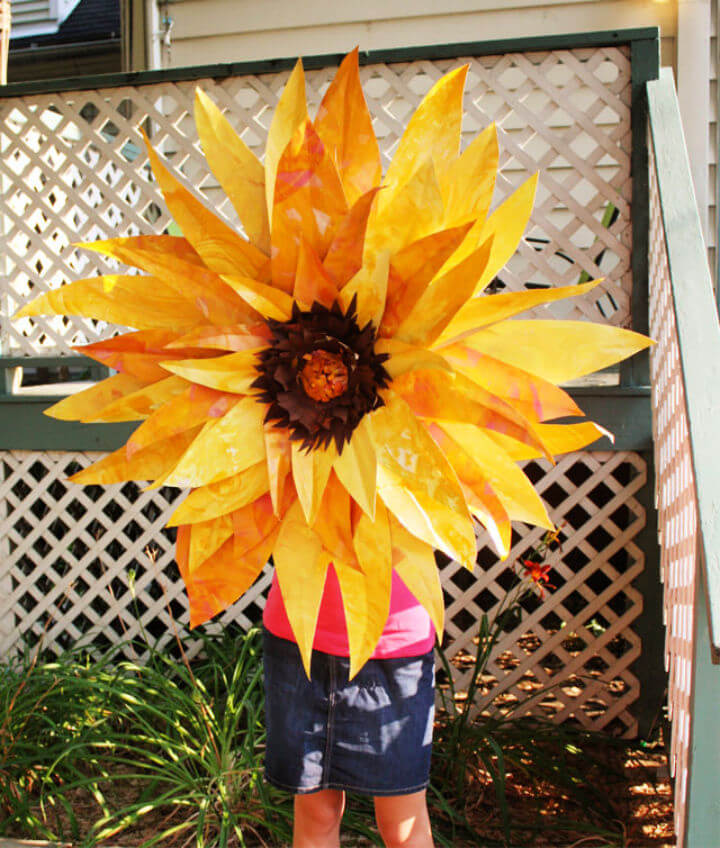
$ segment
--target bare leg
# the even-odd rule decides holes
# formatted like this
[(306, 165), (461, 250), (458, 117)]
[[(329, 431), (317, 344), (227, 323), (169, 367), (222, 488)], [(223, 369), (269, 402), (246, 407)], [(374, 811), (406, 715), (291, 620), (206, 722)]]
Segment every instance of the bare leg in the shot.
[(423, 791), (407, 795), (378, 797), (374, 799), (376, 820), (380, 834), (387, 848), (434, 848), (426, 800), (426, 791)]
[(339, 837), (340, 825), (345, 805), (345, 792), (330, 789), (304, 795), (295, 795), (294, 802), (293, 848), (339, 848)]

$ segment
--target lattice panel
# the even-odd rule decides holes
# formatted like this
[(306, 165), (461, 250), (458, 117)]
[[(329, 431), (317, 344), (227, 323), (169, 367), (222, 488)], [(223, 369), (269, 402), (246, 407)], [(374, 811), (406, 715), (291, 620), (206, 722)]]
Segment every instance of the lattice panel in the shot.
[[(162, 529), (180, 496), (173, 488), (143, 493), (135, 484), (81, 487), (65, 482), (67, 475), (97, 458), (97, 453), (7, 452), (0, 454), (4, 470), (0, 491), (0, 536), (7, 546), (0, 561), (0, 620), (9, 628), (0, 650), (4, 654), (40, 640), (53, 651), (87, 638), (100, 646), (146, 633), (164, 643), (173, 638), (173, 622), (188, 622), (185, 594), (173, 558), (173, 532)], [(561, 549), (547, 556), (555, 589), (543, 599), (528, 598), (521, 621), (505, 634), (492, 661), (477, 709), (485, 709), (492, 691), (497, 705), (508, 709), (543, 687), (554, 685), (522, 708), (561, 721), (572, 719), (584, 726), (632, 735), (637, 727), (629, 707), (639, 696), (639, 684), (630, 667), (640, 656), (640, 641), (631, 626), (642, 610), (642, 600), (632, 583), (643, 568), (643, 555), (633, 540), (646, 521), (635, 495), (646, 483), (646, 466), (637, 453), (585, 452), (564, 456), (555, 467), (533, 461), (526, 469), (545, 499), (555, 521), (562, 524)], [(442, 571), (447, 603), (446, 653), (456, 664), (456, 687), (461, 691), (468, 681), (464, 655), (472, 650), (480, 613), (495, 609), (510, 576), (506, 563), (499, 563), (483, 535), (479, 565), (474, 575), (450, 561)], [(218, 620), (222, 623), (237, 622), (244, 628), (258, 620), (270, 578), (267, 570), (251, 590)], [(517, 525), (509, 564), (528, 554), (541, 538), (542, 530)]]
[(656, 495), (661, 553), (661, 575), (664, 585), (664, 602), (666, 634), (665, 662), (669, 677), (668, 690), (669, 715), (672, 722), (670, 769), (675, 778), (675, 830), (680, 848), (684, 839), (689, 755), (693, 666), (693, 636), (698, 547), (697, 501), (691, 454), (686, 405), (673, 298), (651, 139), (648, 140), (651, 155), (650, 172), (650, 335), (658, 342), (651, 350), (651, 371), (654, 445), (656, 473)]
[[(386, 163), (412, 111), (440, 75), (467, 60), (470, 64), (466, 97), (465, 140), (494, 120), (500, 128), (501, 170), (494, 203), (499, 203), (533, 171), (542, 173), (536, 204), (527, 238), (496, 283), (502, 289), (577, 283), (583, 273), (607, 278), (595, 296), (549, 307), (556, 317), (588, 318), (628, 325), (630, 295), (630, 62), (626, 48), (601, 48), (371, 65), (362, 69), (363, 81)], [(210, 205), (237, 225), (231, 205), (221, 194), (202, 157), (191, 116), (195, 82), (177, 82), (0, 99), (0, 221), (4, 221), (6, 274), (0, 286), (0, 350), (6, 354), (65, 354), (71, 346), (111, 335), (115, 328), (78, 318), (27, 319), (12, 325), (7, 318), (32, 295), (70, 280), (107, 271), (104, 260), (72, 248), (74, 242), (113, 236), (163, 231), (170, 222), (150, 173), (139, 130), (145, 127), (176, 170)], [(250, 147), (261, 153), (276, 101), (289, 74), (281, 73), (198, 81), (224, 109)], [(311, 112), (317, 105), (335, 69), (307, 73)]]

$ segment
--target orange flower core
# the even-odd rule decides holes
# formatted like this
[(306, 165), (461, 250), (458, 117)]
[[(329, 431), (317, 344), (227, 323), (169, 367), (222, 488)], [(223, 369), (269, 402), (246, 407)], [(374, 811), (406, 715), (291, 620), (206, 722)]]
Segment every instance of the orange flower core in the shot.
[(341, 395), (348, 389), (348, 370), (340, 355), (320, 349), (313, 351), (305, 356), (306, 363), (300, 372), (300, 378), (306, 394), (312, 399), (319, 402), (327, 402)]

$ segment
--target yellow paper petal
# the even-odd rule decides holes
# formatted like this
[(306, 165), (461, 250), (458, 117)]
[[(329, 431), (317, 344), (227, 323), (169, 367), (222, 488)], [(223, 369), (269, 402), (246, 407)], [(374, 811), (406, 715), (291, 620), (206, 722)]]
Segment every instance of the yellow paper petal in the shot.
[[(602, 427), (593, 422), (586, 421), (572, 424), (536, 424), (536, 430), (543, 443), (554, 456), (561, 454), (583, 449), (603, 437), (608, 437), (612, 443), (614, 436)], [(488, 430), (484, 430), (485, 434), (501, 447), (506, 454), (514, 461), (518, 461), (540, 457), (541, 452), (499, 433)]]
[(286, 430), (275, 428), (272, 423), (264, 422), (263, 426), (266, 455), (267, 472), (269, 483), (269, 487), (274, 513), (280, 515), (281, 502), (287, 476), (291, 469), (291, 445)]
[(461, 488), (453, 469), (404, 401), (388, 391), (385, 405), (370, 415), (372, 432), (378, 459), (378, 494), (388, 508), (406, 528), (414, 535), (470, 568), (475, 565), (476, 547), (474, 530)]
[(16, 313), (14, 318), (50, 314), (79, 315), (138, 329), (172, 329), (176, 331), (191, 328), (203, 320), (203, 314), (189, 301), (178, 297), (177, 292), (157, 277), (121, 275), (106, 275), (72, 282), (37, 297)]
[(71, 421), (73, 420), (86, 421), (94, 417), (98, 412), (112, 403), (128, 395), (145, 386), (147, 382), (128, 374), (116, 374), (99, 382), (88, 388), (66, 397), (44, 410), (43, 414), (59, 420)]
[(452, 372), (452, 368), (444, 357), (432, 351), (391, 338), (393, 339), (379, 339), (376, 343), (374, 348), (375, 354), (389, 354), (389, 359), (383, 363), (383, 367), (393, 379), (409, 371), (418, 370), (438, 369), (442, 371)]
[(265, 171), (263, 165), (235, 131), (226, 118), (205, 92), (197, 87), (195, 99), (195, 121), (205, 157), (209, 165), (234, 207), (250, 240), (264, 253), (269, 253), (270, 241), (265, 186)]
[[(440, 227), (443, 215), (442, 199), (434, 165), (431, 159), (427, 157), (416, 164), (417, 169), (409, 180), (392, 194), (384, 188), (379, 194), (378, 200), (370, 214), (366, 232), (365, 249), (365, 258), (371, 258), (379, 251), (388, 251), (392, 255), (414, 242), (426, 236)], [(381, 200), (385, 200), (385, 206), (380, 205)]]
[(205, 562), (218, 551), (218, 550), (233, 534), (232, 515), (226, 514), (193, 525), (188, 557), (188, 571), (191, 575)]
[(392, 257), (388, 281), (388, 291), (385, 311), (378, 335), (392, 338), (401, 323), (406, 318), (436, 274), (460, 244), (470, 229), (470, 224), (465, 224), (454, 228), (437, 232), (413, 242)]
[(302, 309), (310, 309), (315, 301), (329, 308), (333, 306), (338, 294), (338, 287), (333, 279), (324, 268), (322, 263), (313, 249), (303, 238), (300, 243), (294, 286), (293, 298)]
[[(155, 397), (155, 409), (133, 434), (127, 443), (126, 448), (129, 457), (142, 448), (203, 423), (209, 419), (220, 418), (230, 410), (237, 400), (233, 395), (198, 385), (188, 386), (185, 381), (177, 377), (172, 377), (162, 383), (166, 384), (167, 399), (159, 403)], [(177, 381), (181, 387), (177, 393), (169, 394), (173, 386), (171, 381)], [(155, 384), (154, 388), (163, 385)]]
[(445, 209), (444, 225), (449, 228), (469, 219), (483, 220), (486, 216), (491, 202), (494, 189), (499, 157), (497, 133), (495, 124), (491, 124), (470, 143), (461, 155), (440, 172), (439, 180)]
[(328, 567), (327, 557), (323, 554), (321, 541), (306, 522), (300, 505), (297, 501), (288, 511), (281, 525), (273, 554), (280, 589), (289, 621), (298, 646), (306, 673), (309, 678), (313, 640)]
[(462, 261), (489, 238), (493, 237), (493, 245), (489, 261), (484, 273), (477, 283), (476, 293), (482, 292), (488, 284), (507, 263), (515, 252), (527, 227), (533, 206), (537, 186), (538, 174), (531, 177), (507, 199), (484, 221), (480, 221), (471, 229), (462, 245), (448, 261), (443, 271), (447, 271)]
[(454, 368), (494, 395), (510, 405), (528, 419), (535, 421), (542, 421), (569, 416), (584, 415), (568, 393), (553, 384), (534, 375), (462, 345), (451, 345), (440, 350), (444, 357)]
[(555, 383), (562, 383), (607, 367), (625, 359), (653, 344), (652, 340), (640, 334), (605, 324), (578, 321), (512, 320), (490, 326), (464, 339), (464, 345)]
[(469, 335), (488, 325), (499, 322), (540, 305), (569, 297), (583, 295), (597, 286), (603, 280), (599, 279), (583, 284), (553, 288), (545, 288), (473, 297), (461, 308), (435, 343), (436, 347), (458, 342), (462, 337)]
[(365, 234), (369, 217), (378, 189), (374, 188), (367, 192), (358, 199), (345, 217), (338, 225), (333, 236), (333, 240), (323, 261), (323, 267), (337, 283), (338, 287), (342, 287), (346, 283), (359, 271), (362, 266)]
[(260, 462), (235, 476), (192, 491), (177, 509), (173, 513), (167, 523), (169, 527), (181, 524), (192, 524), (208, 521), (228, 514), (252, 502), (268, 491), (269, 485), (266, 462)]
[(411, 534), (391, 515), (390, 525), (393, 559), (393, 567), (412, 594), (428, 613), (433, 623), (437, 636), (441, 641), (444, 630), (444, 601), (439, 569), (436, 564), (433, 548), (429, 545)]
[(96, 484), (104, 485), (135, 480), (152, 480), (166, 473), (181, 457), (198, 432), (198, 428), (177, 435), (167, 440), (160, 445), (154, 444), (138, 452), (129, 460), (124, 446), (95, 463), (68, 478), (72, 482), (84, 485)]
[(188, 385), (186, 381), (178, 377), (172, 376), (137, 389), (97, 410), (94, 414), (89, 412), (82, 420), (89, 422), (102, 422), (106, 423), (115, 422), (140, 420), (145, 419), (187, 389)]
[(283, 90), (275, 110), (268, 134), (265, 159), (265, 187), (268, 216), (272, 224), (276, 175), (281, 156), (297, 129), (307, 118), (307, 109), (305, 95), (305, 82), (302, 62), (299, 58)]
[(354, 297), (356, 299), (357, 315), (357, 324), (362, 328), (370, 320), (376, 328), (379, 324), (385, 308), (387, 289), (389, 262), (389, 255), (387, 251), (382, 251), (366, 263), (360, 270), (343, 288), (339, 294), (339, 303), (346, 312)]
[(351, 515), (351, 502), (349, 494), (340, 482), (335, 473), (331, 473), (329, 478), (313, 528), (321, 540), (323, 547), (333, 561), (339, 560), (351, 565), (357, 566), (353, 542)]
[[(381, 504), (377, 507), (374, 521), (355, 507), (357, 512), (354, 523), (353, 541), (356, 557), (365, 580), (365, 614), (360, 616), (346, 615), (350, 652), (350, 663), (349, 678), (353, 678), (373, 653), (386, 624), (389, 612), (392, 575), (392, 551), (389, 522), (386, 508)], [(346, 591), (342, 596), (345, 603), (347, 596)]]
[(356, 48), (344, 58), (319, 107), (314, 124), (317, 132), (337, 167), (348, 202), (352, 204), (363, 194), (379, 184), (381, 177), (381, 165), (380, 152), (359, 78), (358, 61), (358, 49)]
[(337, 453), (333, 445), (326, 448), (319, 448), (309, 451), (302, 449), (297, 441), (291, 444), (291, 458), (293, 479), (297, 490), (297, 495), (308, 524), (312, 525), (315, 521), (325, 488)]
[[(408, 123), (386, 174), (385, 184), (399, 186), (407, 182), (423, 156), (429, 156), (440, 173), (458, 156), (460, 145), (463, 91), (468, 68), (467, 64), (443, 76), (428, 92)], [(380, 202), (382, 206), (386, 201), (386, 197), (381, 195)]]
[(223, 418), (208, 422), (166, 480), (166, 484), (186, 488), (207, 485), (237, 474), (265, 459), (263, 428), (264, 407), (251, 397), (242, 398)]
[(345, 444), (341, 454), (334, 461), (333, 468), (339, 479), (352, 498), (369, 517), (374, 518), (376, 505), (377, 461), (374, 444), (369, 432), (367, 417), (364, 417), (353, 432), (349, 442)]
[(258, 375), (257, 368), (257, 351), (242, 351), (208, 359), (191, 359), (163, 362), (162, 367), (188, 381), (225, 392), (243, 394), (250, 391), (251, 385)]
[(282, 321), (287, 320), (290, 316), (292, 305), (292, 299), (284, 292), (278, 289), (247, 277), (243, 277), (232, 275), (223, 275), (222, 279), (245, 302), (264, 317)]
[(267, 345), (271, 337), (269, 329), (265, 323), (258, 324), (239, 324), (224, 326), (203, 325), (187, 333), (165, 346), (169, 349), (180, 347), (197, 347), (207, 349), (216, 349), (228, 351), (256, 350)]
[(465, 259), (433, 282), (425, 291), (395, 334), (397, 338), (408, 343), (421, 344), (427, 347), (437, 338), (453, 317), (472, 295), (478, 279), (483, 275), (488, 263), (492, 247), (492, 237)]
[(187, 189), (177, 179), (164, 165), (146, 137), (146, 144), (153, 173), (158, 182), (169, 210), (185, 236), (200, 256), (207, 267), (218, 274), (239, 274), (253, 277), (268, 278), (268, 257), (211, 212)]

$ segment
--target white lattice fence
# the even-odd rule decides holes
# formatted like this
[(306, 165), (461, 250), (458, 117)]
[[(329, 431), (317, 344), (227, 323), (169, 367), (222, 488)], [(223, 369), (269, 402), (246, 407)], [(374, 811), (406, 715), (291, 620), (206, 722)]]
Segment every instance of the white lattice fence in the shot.
[[(174, 625), (188, 622), (186, 598), (173, 558), (173, 532), (162, 529), (179, 497), (176, 489), (143, 492), (134, 484), (85, 488), (64, 482), (68, 474), (98, 457), (97, 453), (45, 452), (5, 452), (0, 454), (3, 470), (0, 497), (7, 513), (0, 519), (0, 536), (8, 545), (0, 564), (0, 584), (8, 589), (0, 597), (0, 622), (11, 623), (0, 650), (6, 654), (39, 641), (55, 652), (84, 639), (101, 646), (145, 633), (163, 643), (173, 638)], [(631, 626), (642, 610), (642, 599), (632, 584), (644, 566), (643, 555), (633, 540), (645, 523), (645, 515), (635, 496), (646, 483), (646, 467), (639, 455), (625, 452), (583, 452), (564, 456), (554, 468), (541, 461), (526, 463), (526, 469), (543, 495), (555, 522), (562, 525), (561, 548), (548, 555), (554, 592), (526, 601), (523, 616), (504, 636), (491, 663), (477, 709), (484, 709), (492, 695), (497, 706), (510, 707), (537, 691), (539, 696), (523, 708), (561, 721), (572, 718), (584, 726), (632, 735), (637, 726), (629, 708), (639, 695), (639, 684), (630, 666), (640, 655), (640, 641)], [(457, 661), (455, 686), (461, 691), (467, 682), (463, 657), (472, 650), (480, 613), (495, 610), (511, 578), (510, 565), (535, 547), (543, 531), (517, 524), (509, 563), (499, 563), (486, 538), (480, 540), (479, 564), (474, 576), (451, 561), (442, 570), (447, 603), (446, 654)], [(234, 621), (245, 627), (259, 618), (269, 580), (267, 569), (253, 589), (209, 627)]]
[[(549, 307), (556, 317), (590, 318), (627, 326), (630, 319), (630, 61), (627, 47), (608, 47), (364, 66), (361, 73), (385, 159), (392, 153), (409, 115), (433, 82), (450, 68), (469, 61), (464, 130), (468, 139), (494, 119), (500, 128), (501, 170), (494, 201), (498, 203), (531, 172), (540, 170), (540, 185), (530, 231), (498, 283), (512, 289), (576, 283), (582, 273), (607, 278), (595, 296)], [(170, 82), (0, 99), (0, 186), (2, 190), (6, 276), (0, 283), (0, 352), (6, 355), (66, 354), (71, 346), (111, 335), (114, 328), (84, 319), (55, 317), (10, 323), (8, 317), (33, 294), (107, 269), (103, 259), (76, 251), (72, 243), (110, 236), (164, 231), (169, 221), (150, 171), (139, 130), (146, 128), (174, 168), (211, 206), (237, 224), (232, 207), (221, 195), (202, 158), (191, 116), (195, 82)], [(287, 72), (197, 81), (227, 112), (249, 146), (261, 152), (273, 109), (287, 77)], [(334, 72), (331, 68), (307, 72), (310, 108), (318, 103)]]
[(661, 578), (664, 584), (664, 616), (666, 629), (665, 662), (668, 673), (668, 695), (669, 717), (672, 723), (670, 770), (675, 779), (675, 831), (681, 841), (685, 832), (685, 822), (691, 723), (694, 644), (694, 612), (699, 545), (697, 503), (690, 442), (686, 401), (671, 282), (651, 137), (648, 145), (651, 153), (650, 172), (650, 333), (657, 343), (651, 352), (651, 368), (656, 476), (656, 495), (661, 553)]

